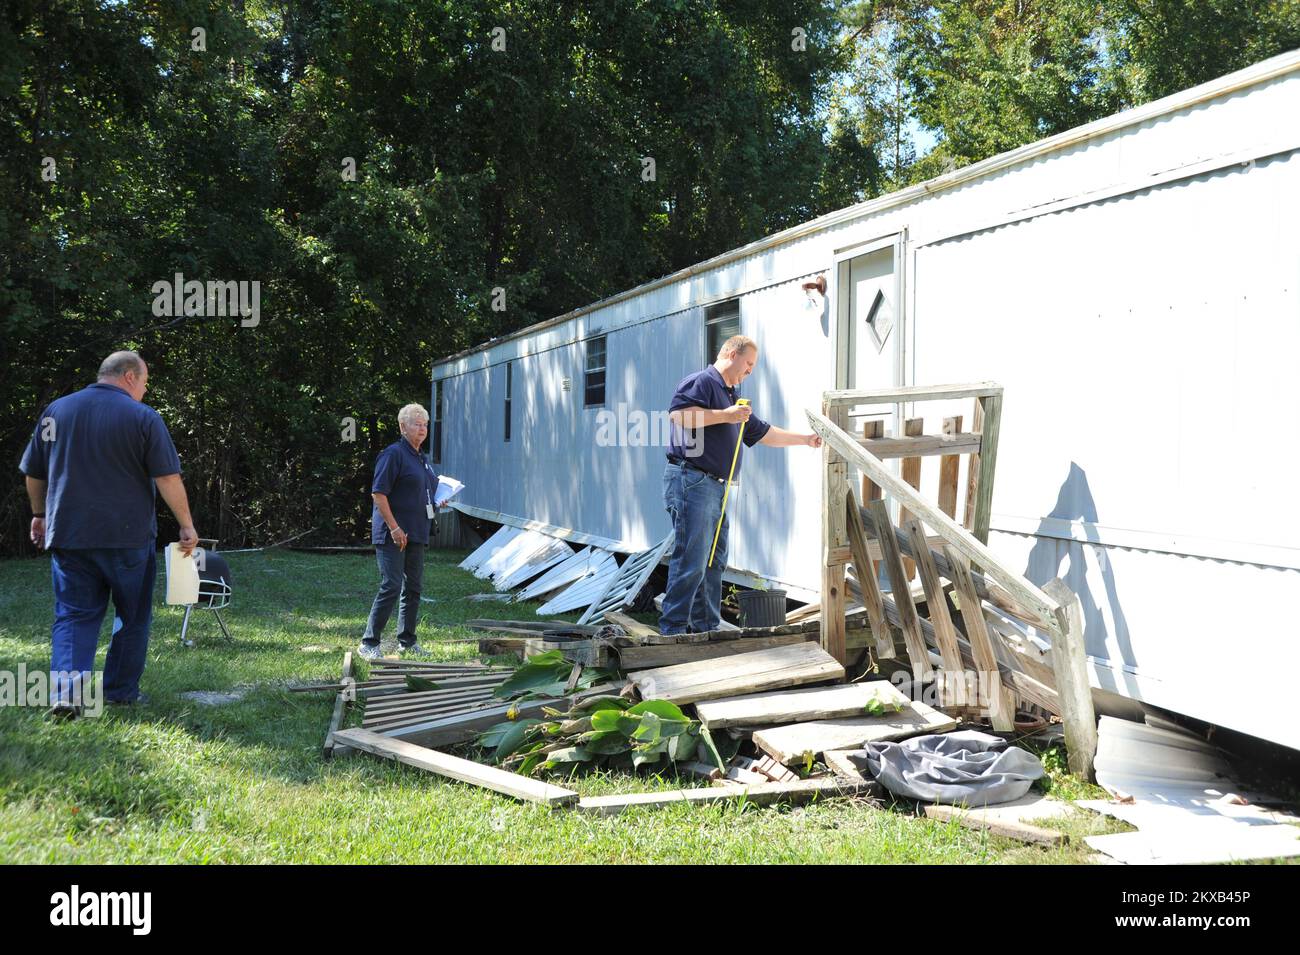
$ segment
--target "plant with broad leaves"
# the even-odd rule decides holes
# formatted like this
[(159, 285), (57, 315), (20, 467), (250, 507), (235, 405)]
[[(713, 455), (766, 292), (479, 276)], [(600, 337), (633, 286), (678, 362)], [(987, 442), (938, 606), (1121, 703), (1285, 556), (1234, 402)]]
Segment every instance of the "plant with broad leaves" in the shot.
[(588, 666), (583, 669), (572, 688), (567, 685), (575, 665), (565, 659), (559, 650), (551, 650), (529, 658), (493, 692), (500, 699), (519, 699), (560, 697), (574, 690), (586, 689), (597, 682), (611, 679), (614, 674), (607, 670)]
[(660, 699), (634, 703), (619, 696), (595, 696), (577, 702), (566, 712), (544, 709), (549, 719), (500, 723), (481, 734), (477, 742), (502, 766), (527, 775), (600, 767), (632, 769), (694, 759), (700, 754), (724, 772), (725, 765), (704, 725), (687, 717), (677, 705)]

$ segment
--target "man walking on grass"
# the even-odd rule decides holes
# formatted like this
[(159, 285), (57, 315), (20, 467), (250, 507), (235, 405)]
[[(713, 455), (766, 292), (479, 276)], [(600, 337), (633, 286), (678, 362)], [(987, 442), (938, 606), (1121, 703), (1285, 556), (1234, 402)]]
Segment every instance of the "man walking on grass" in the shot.
[(197, 542), (175, 446), (160, 415), (142, 402), (147, 388), (148, 368), (134, 351), (117, 351), (102, 362), (96, 383), (52, 402), (42, 414), (20, 464), (33, 513), (29, 537), (37, 547), (50, 550), (55, 609), (52, 637), (52, 716), (80, 716), (83, 685), (92, 678), (100, 630), (110, 596), (121, 627), (113, 633), (105, 661), (104, 696), (110, 704), (146, 703), (138, 687), (146, 663), (155, 576), (156, 487), (177, 520), (182, 553), (190, 554)]
[[(716, 631), (720, 623), (722, 574), (726, 564), (729, 517), (723, 520), (712, 564), (708, 563), (722, 507), (723, 496), (742, 424), (744, 445), (821, 447), (821, 438), (815, 434), (801, 434), (775, 427), (755, 416), (749, 406), (738, 404), (738, 386), (758, 364), (758, 347), (752, 339), (738, 334), (724, 342), (714, 364), (681, 380), (668, 408), (673, 432), (664, 477), (664, 501), (674, 526), (675, 540), (660, 620), (661, 634)], [(736, 458), (734, 475), (738, 478), (744, 454), (742, 447)]]

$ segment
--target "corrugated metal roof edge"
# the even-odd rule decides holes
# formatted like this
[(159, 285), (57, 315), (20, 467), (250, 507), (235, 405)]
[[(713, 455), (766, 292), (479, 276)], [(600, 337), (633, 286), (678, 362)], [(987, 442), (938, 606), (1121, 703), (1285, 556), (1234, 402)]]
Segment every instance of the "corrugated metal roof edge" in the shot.
[(836, 225), (866, 217), (984, 177), (1010, 167), (1197, 104), (1261, 84), (1300, 69), (1300, 50), (1288, 52), (1191, 88), (1017, 148), (913, 186), (830, 213), (624, 291), (435, 361), (432, 369), (513, 340), (521, 339), (609, 306)]

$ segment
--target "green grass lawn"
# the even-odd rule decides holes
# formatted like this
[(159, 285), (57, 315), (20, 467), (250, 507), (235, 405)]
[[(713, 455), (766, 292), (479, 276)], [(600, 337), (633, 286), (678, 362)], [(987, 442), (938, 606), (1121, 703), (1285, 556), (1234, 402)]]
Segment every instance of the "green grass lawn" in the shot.
[[(237, 642), (226, 645), (209, 613), (198, 613), (198, 647), (179, 647), (180, 611), (158, 606), (142, 689), (153, 698), (147, 708), (107, 709), (101, 718), (51, 724), (38, 709), (0, 707), (0, 863), (325, 862), (756, 862), (1058, 863), (1087, 861), (1091, 854), (1080, 837), (1127, 827), (1090, 813), (1056, 826), (1075, 837), (1065, 849), (1045, 850), (918, 818), (908, 806), (877, 808), (861, 800), (834, 800), (794, 809), (723, 806), (635, 810), (610, 819), (544, 809), (362, 754), (324, 762), (320, 753), (334, 697), (285, 691), (288, 684), (338, 678), (343, 652), (356, 647), (378, 579), (373, 556), (321, 556), (277, 551), (229, 555), (237, 593), (225, 616)], [(430, 551), (420, 641), (439, 660), (476, 660), (477, 636), (462, 624), (473, 617), (529, 618), (535, 606), (464, 600), (491, 587), (455, 567), (463, 552)], [(52, 601), (48, 559), (0, 562), (0, 669), (48, 667)], [(591, 776), (570, 784), (584, 794), (680, 787), (674, 778)], [(183, 698), (186, 691), (246, 691), (239, 701), (210, 707)], [(1053, 765), (1052, 784), (1063, 797), (1096, 798), (1102, 791), (1070, 785)], [(98, 665), (108, 643), (106, 622)]]

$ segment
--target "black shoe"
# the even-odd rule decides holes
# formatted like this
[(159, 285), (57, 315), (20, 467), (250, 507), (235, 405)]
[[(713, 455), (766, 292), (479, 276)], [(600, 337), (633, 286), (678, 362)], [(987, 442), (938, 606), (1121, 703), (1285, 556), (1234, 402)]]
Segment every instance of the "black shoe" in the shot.
[(82, 711), (81, 707), (70, 703), (62, 702), (51, 706), (46, 714), (47, 719), (54, 722), (75, 720), (82, 715)]
[(114, 700), (110, 699), (105, 701), (109, 706), (147, 706), (151, 702), (149, 697), (143, 693), (139, 693), (134, 699), (128, 700)]

